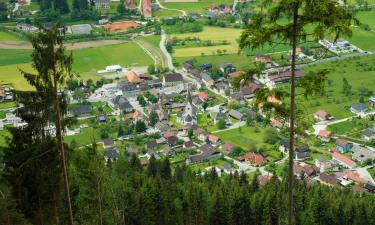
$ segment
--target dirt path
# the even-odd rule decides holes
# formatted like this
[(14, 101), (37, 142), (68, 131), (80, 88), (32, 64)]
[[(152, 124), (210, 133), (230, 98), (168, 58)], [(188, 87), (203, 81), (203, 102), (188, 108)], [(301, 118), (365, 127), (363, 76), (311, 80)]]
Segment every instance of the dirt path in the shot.
[[(67, 43), (65, 44), (68, 50), (72, 50), (86, 48), (103, 46), (110, 45), (125, 43), (129, 42), (128, 41), (120, 40), (98, 40), (94, 41), (90, 41), (74, 43)], [(29, 42), (25, 41), (0, 41), (0, 49), (10, 49), (27, 50), (31, 50), (32, 46)]]

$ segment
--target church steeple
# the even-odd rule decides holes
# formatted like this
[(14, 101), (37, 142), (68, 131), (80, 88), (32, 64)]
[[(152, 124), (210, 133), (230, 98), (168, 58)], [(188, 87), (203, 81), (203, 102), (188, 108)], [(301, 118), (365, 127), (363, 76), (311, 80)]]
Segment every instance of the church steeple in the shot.
[(187, 102), (191, 104), (192, 104), (192, 99), (189, 86), (188, 85), (187, 98)]

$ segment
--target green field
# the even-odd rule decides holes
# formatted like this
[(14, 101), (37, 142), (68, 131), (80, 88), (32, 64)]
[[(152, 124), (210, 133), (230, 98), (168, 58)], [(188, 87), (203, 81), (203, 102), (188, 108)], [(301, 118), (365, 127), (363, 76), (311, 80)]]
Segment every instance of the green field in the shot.
[[(319, 64), (310, 66), (303, 68), (307, 71), (315, 71), (323, 69), (327, 69), (330, 71), (327, 78), (326, 93), (322, 96), (317, 96), (306, 100), (303, 96), (297, 96), (297, 101), (303, 105), (307, 111), (312, 114), (319, 110), (324, 110), (332, 114), (337, 119), (338, 119), (354, 115), (347, 109), (353, 104), (359, 102), (359, 95), (360, 89), (366, 88), (370, 91), (375, 91), (375, 55), (367, 56), (344, 59)], [(352, 87), (352, 96), (346, 96), (342, 93), (343, 83), (343, 78), (346, 78)], [(365, 97), (365, 101), (367, 101), (367, 97)]]
[(205, 26), (202, 32), (195, 33), (175, 34), (168, 36), (171, 38), (175, 37), (181, 39), (189, 37), (197, 37), (203, 40), (210, 40), (216, 42), (225, 40), (230, 43), (227, 45), (208, 46), (200, 47), (191, 47), (174, 49), (173, 56), (176, 57), (201, 56), (202, 54), (207, 55), (215, 55), (217, 50), (225, 50), (229, 53), (238, 53), (238, 44), (237, 40), (240, 36), (242, 31), (241, 29), (227, 28), (213, 27)]
[(31, 62), (31, 50), (20, 50), (10, 49), (4, 50), (6, 49), (0, 49), (0, 66), (4, 66), (8, 65), (19, 64), (27, 63)]
[(185, 61), (195, 59), (196, 61), (196, 65), (201, 65), (205, 63), (211, 63), (213, 66), (218, 67), (223, 63), (228, 62), (232, 63), (234, 65), (238, 68), (242, 70), (247, 68), (251, 66), (254, 59), (254, 57), (248, 57), (241, 54), (228, 54), (226, 55), (215, 55), (203, 56), (183, 57), (178, 57), (174, 58), (175, 62), (179, 64), (179, 66), (182, 66)]
[(182, 13), (180, 11), (172, 10), (163, 9), (159, 10), (153, 13), (153, 16), (156, 17), (162, 18), (167, 17), (175, 17), (182, 16)]
[(202, 13), (206, 12), (209, 6), (213, 4), (233, 4), (233, 1), (229, 0), (201, 0), (197, 2), (176, 2), (178, 3), (172, 2), (168, 3), (166, 2), (162, 2), (162, 5), (168, 8), (173, 9), (178, 9), (183, 10), (189, 13)]
[(152, 35), (150, 36), (144, 36), (140, 38), (144, 40), (148, 42), (149, 42), (155, 46), (159, 48), (161, 37), (158, 35)]
[(9, 32), (1, 31), (0, 32), (0, 41), (18, 41), (23, 39), (15, 34)]
[(128, 43), (124, 44), (120, 44), (116, 45), (104, 46), (99, 47), (74, 50), (73, 55), (74, 59), (73, 70), (78, 73), (87, 72), (95, 72), (98, 70), (103, 70), (106, 66), (118, 64), (122, 66), (145, 66), (149, 65), (153, 63), (152, 59), (135, 43)]
[(19, 70), (20, 69), (27, 70), (25, 71), (32, 72), (33, 70), (30, 65), (31, 64), (28, 63), (24, 64), (17, 64), (4, 66), (0, 66), (0, 83), (3, 84), (11, 84), (15, 89), (20, 90), (31, 90), (31, 87), (24, 78)]

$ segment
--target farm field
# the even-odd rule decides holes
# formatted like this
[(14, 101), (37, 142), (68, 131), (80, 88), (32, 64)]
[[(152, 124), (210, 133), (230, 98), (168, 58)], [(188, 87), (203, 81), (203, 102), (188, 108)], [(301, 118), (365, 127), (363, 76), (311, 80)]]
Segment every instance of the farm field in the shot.
[[(316, 71), (322, 69), (327, 69), (330, 71), (327, 77), (326, 93), (322, 96), (318, 96), (306, 99), (302, 96), (297, 96), (297, 101), (303, 105), (308, 113), (312, 114), (319, 110), (324, 110), (332, 114), (337, 119), (348, 117), (354, 115), (349, 111), (349, 107), (353, 104), (359, 102), (360, 96), (360, 91), (370, 92), (375, 90), (375, 55), (368, 56), (358, 57), (333, 61), (310, 66), (304, 68), (305, 71)], [(348, 82), (352, 87), (352, 96), (346, 96), (342, 93), (343, 85), (343, 78), (346, 78)], [(364, 97), (365, 101), (368, 97)]]
[(27, 70), (25, 71), (31, 72), (34, 70), (31, 68), (31, 64), (27, 63), (23, 64), (18, 64), (12, 65), (0, 66), (0, 83), (5, 84), (11, 84), (15, 89), (20, 90), (32, 90), (31, 87), (24, 78), (19, 70), (20, 69)]
[(153, 35), (149, 36), (144, 36), (140, 38), (144, 40), (148, 42), (149, 42), (155, 46), (159, 48), (159, 46), (161, 38), (159, 35)]
[(95, 72), (99, 70), (105, 69), (106, 66), (118, 64), (122, 66), (145, 66), (149, 65), (153, 63), (152, 59), (135, 43), (125, 43), (116, 45), (104, 46), (93, 48), (81, 49), (73, 51), (74, 62), (73, 65), (73, 70), (78, 73), (87, 72)]
[(23, 39), (15, 34), (9, 32), (1, 31), (0, 32), (0, 41), (18, 41)]
[(206, 55), (215, 55), (217, 50), (227, 50), (227, 53), (238, 53), (238, 44), (237, 39), (239, 38), (242, 31), (241, 29), (227, 28), (213, 27), (205, 26), (203, 31), (196, 33), (175, 34), (168, 36), (171, 38), (175, 37), (181, 39), (189, 37), (197, 37), (203, 40), (210, 40), (216, 42), (225, 40), (229, 42), (229, 45), (225, 45), (198, 47), (184, 48), (174, 49), (173, 57), (177, 57), (200, 56), (202, 53)]
[(31, 62), (31, 50), (16, 50), (10, 49), (4, 50), (6, 49), (0, 49), (0, 66), (28, 63)]
[(153, 16), (161, 18), (168, 17), (175, 17), (182, 16), (182, 13), (180, 11), (164, 9), (160, 9), (162, 10), (159, 10), (155, 12), (153, 12)]
[(233, 1), (229, 0), (200, 0), (197, 2), (161, 2), (163, 6), (167, 7), (167, 8), (184, 10), (185, 11), (188, 13), (205, 13), (210, 5), (215, 4), (229, 4), (229, 5), (233, 4)]
[(252, 63), (254, 59), (254, 57), (249, 57), (242, 54), (227, 54), (225, 55), (216, 55), (202, 56), (182, 57), (178, 57), (174, 58), (175, 62), (180, 66), (182, 66), (185, 61), (195, 59), (197, 65), (201, 65), (205, 63), (211, 63), (213, 66), (218, 67), (223, 63), (228, 62), (232, 63), (234, 65), (239, 69), (243, 70), (249, 67)]

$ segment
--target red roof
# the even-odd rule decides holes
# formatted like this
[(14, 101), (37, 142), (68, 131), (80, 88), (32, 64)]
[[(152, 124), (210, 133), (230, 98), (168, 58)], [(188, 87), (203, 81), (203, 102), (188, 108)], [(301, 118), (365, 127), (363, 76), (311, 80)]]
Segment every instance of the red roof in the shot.
[(207, 93), (203, 92), (199, 92), (198, 96), (200, 100), (204, 101), (208, 99), (209, 97)]
[(233, 150), (234, 146), (235, 145), (229, 144), (228, 143), (223, 145), (224, 151), (229, 152), (231, 152)]
[(326, 138), (330, 138), (331, 136), (331, 132), (326, 130), (320, 130), (318, 134), (318, 136)]
[(368, 182), (368, 180), (361, 177), (359, 173), (356, 171), (347, 171), (349, 172), (336, 173), (336, 175), (341, 176), (347, 179), (349, 179), (356, 182), (360, 183), (364, 183), (363, 184)]
[(209, 137), (208, 136), (210, 142), (215, 143), (216, 143), (220, 140), (219, 137), (218, 137), (214, 135), (210, 134)]
[(143, 15), (146, 17), (151, 17), (152, 15), (152, 5), (151, 0), (142, 0)]
[(127, 78), (130, 83), (140, 83), (141, 81), (141, 80), (138, 76), (134, 71), (130, 71), (129, 73), (128, 71)]
[(242, 71), (235, 71), (237, 72), (233, 72), (229, 74), (229, 77), (232, 78), (237, 78), (244, 74), (246, 72)]
[(342, 163), (347, 165), (347, 166), (351, 167), (355, 166), (356, 163), (352, 160), (344, 155), (337, 151), (335, 151), (332, 153), (332, 157), (336, 160)]
[(246, 153), (243, 157), (243, 158), (245, 161), (249, 161), (251, 164), (255, 164), (257, 166), (262, 166), (267, 161), (265, 157), (260, 154), (256, 153)]
[(128, 118), (131, 119), (137, 119), (140, 115), (141, 117), (141, 112), (137, 111), (134, 111), (136, 112), (127, 115)]
[(280, 100), (273, 96), (268, 96), (267, 101), (271, 103), (275, 103), (276, 104), (281, 105), (282, 103)]
[(320, 118), (325, 119), (331, 116), (330, 115), (330, 114), (324, 111), (320, 110), (316, 112), (315, 115), (316, 116)]
[(173, 136), (173, 133), (169, 130), (167, 131), (165, 131), (163, 135), (165, 138), (169, 138), (169, 137)]

